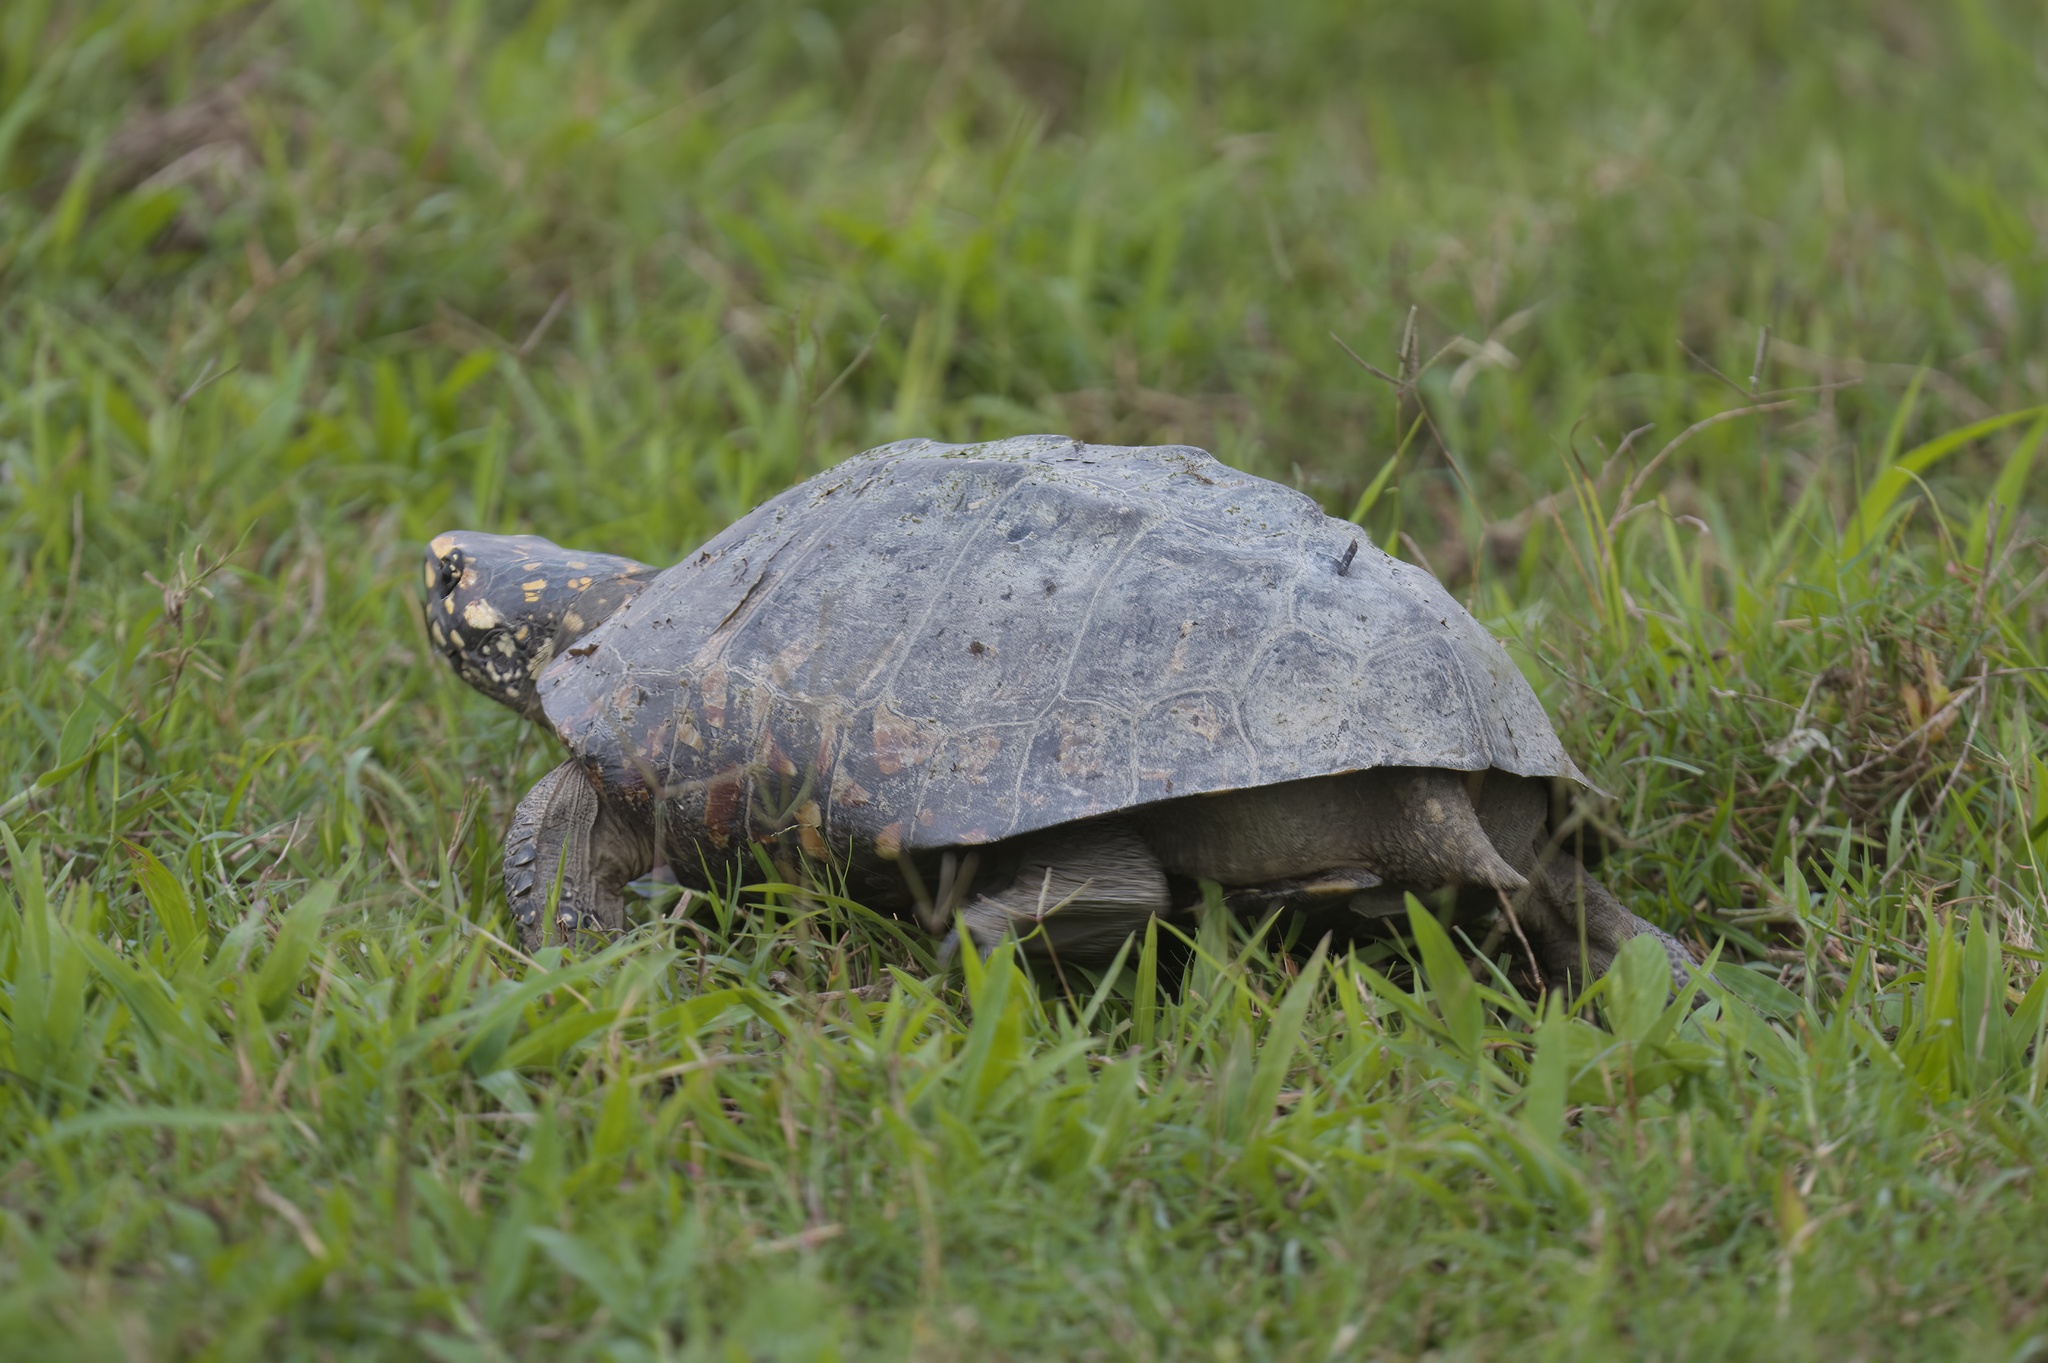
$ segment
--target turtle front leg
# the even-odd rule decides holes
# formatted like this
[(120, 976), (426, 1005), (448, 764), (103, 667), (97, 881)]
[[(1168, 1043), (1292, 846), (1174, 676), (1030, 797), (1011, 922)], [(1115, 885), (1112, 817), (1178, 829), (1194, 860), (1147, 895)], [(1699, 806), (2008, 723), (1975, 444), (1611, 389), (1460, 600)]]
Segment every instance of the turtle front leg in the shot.
[(617, 930), (624, 925), (624, 885), (654, 867), (653, 840), (602, 801), (579, 762), (571, 759), (548, 773), (530, 790), (517, 807), (507, 839), (504, 878), (508, 902), (524, 947), (532, 951), (550, 939), (559, 941), (578, 928)]
[(1552, 853), (1532, 878), (1534, 894), (1525, 903), (1526, 924), (1548, 983), (1564, 986), (1569, 982), (1585, 983), (1604, 974), (1612, 965), (1621, 945), (1633, 936), (1648, 935), (1659, 941), (1670, 965), (1674, 993), (1690, 984), (1695, 961), (1683, 943), (1626, 909), (1614, 895), (1568, 854)]
[(1157, 858), (1133, 829), (1114, 822), (1065, 828), (1033, 840), (1026, 849), (1014, 881), (1003, 891), (974, 897), (961, 909), (961, 918), (980, 949), (989, 950), (1007, 934), (1019, 937), (1028, 956), (1093, 966), (1108, 961), (1129, 934), (1142, 933), (1148, 918), (1170, 912), (1172, 903), (1166, 876)]

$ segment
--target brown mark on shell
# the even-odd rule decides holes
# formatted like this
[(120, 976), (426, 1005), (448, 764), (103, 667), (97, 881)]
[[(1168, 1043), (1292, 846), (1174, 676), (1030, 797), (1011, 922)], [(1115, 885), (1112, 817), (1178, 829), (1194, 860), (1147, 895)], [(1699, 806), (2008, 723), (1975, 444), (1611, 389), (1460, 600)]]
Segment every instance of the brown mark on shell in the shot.
[(706, 781), (704, 815), (706, 833), (715, 847), (724, 848), (734, 836), (743, 832), (747, 770), (736, 765), (717, 774)]
[(703, 715), (707, 724), (714, 729), (722, 729), (725, 724), (728, 695), (727, 688), (728, 670), (723, 659), (717, 659), (705, 668), (699, 679)]
[(704, 739), (694, 722), (691, 713), (686, 709), (678, 709), (674, 741), (680, 745), (701, 753), (704, 748)]
[(840, 723), (836, 715), (828, 713), (817, 720), (817, 739), (813, 761), (814, 769), (820, 773), (833, 771), (838, 743)]
[(1002, 749), (1001, 735), (988, 731), (957, 736), (949, 745), (952, 771), (978, 785), (987, 784), (986, 772)]
[(895, 714), (885, 703), (877, 705), (873, 712), (873, 752), (877, 768), (886, 776), (921, 765), (931, 753), (930, 743), (922, 727)]
[(799, 806), (795, 812), (799, 845), (807, 855), (821, 859), (827, 856), (829, 849), (821, 833), (822, 812), (816, 800), (808, 800)]
[(857, 807), (869, 805), (873, 798), (871, 792), (864, 787), (843, 767), (834, 768), (830, 786), (831, 801), (834, 807)]
[(761, 763), (770, 770), (782, 776), (795, 776), (798, 772), (798, 767), (783, 750), (772, 733), (766, 733), (762, 736), (761, 751)]

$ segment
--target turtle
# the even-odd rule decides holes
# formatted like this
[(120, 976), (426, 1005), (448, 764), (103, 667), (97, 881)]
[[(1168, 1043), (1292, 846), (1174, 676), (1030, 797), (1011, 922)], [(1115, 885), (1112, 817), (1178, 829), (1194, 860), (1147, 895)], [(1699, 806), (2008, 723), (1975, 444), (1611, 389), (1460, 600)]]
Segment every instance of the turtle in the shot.
[(1014, 935), (1030, 958), (1100, 965), (1151, 917), (1189, 910), (1213, 883), (1236, 912), (1294, 911), (1368, 922), (1403, 915), (1409, 893), (1435, 896), (1461, 916), (1508, 911), (1544, 973), (1597, 977), (1631, 936), (1652, 935), (1682, 987), (1694, 958), (1684, 944), (1624, 907), (1567, 846), (1555, 791), (1593, 793), (1503, 646), (1426, 571), (1389, 555), (1299, 491), (1241, 472), (1190, 446), (1114, 447), (1031, 435), (969, 445), (905, 440), (855, 456), (765, 502), (671, 568), (559, 547), (543, 538), (450, 531), (431, 540), (422, 569), (428, 636), (468, 684), (556, 733), (570, 754), (519, 801), (506, 841), (503, 883), (527, 945), (623, 925), (625, 886), (661, 866), (700, 889), (764, 851), (782, 868), (827, 875), (865, 904), (920, 918), (935, 934), (963, 926), (981, 949)]

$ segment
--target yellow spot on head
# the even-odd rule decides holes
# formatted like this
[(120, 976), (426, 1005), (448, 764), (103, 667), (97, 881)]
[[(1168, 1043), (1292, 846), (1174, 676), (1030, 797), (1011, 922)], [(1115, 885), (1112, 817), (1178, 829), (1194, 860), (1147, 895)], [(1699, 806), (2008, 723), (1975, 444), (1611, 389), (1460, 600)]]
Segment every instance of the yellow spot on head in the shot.
[(455, 536), (447, 534), (443, 534), (430, 541), (429, 549), (437, 557), (445, 557), (456, 545)]
[(568, 560), (566, 566), (575, 569), (583, 569), (587, 567), (587, 562), (580, 560)]
[(564, 616), (563, 625), (570, 633), (578, 633), (585, 627), (581, 616), (574, 611), (569, 611)]
[(424, 585), (428, 590), (432, 590), (438, 582), (439, 575), (437, 563), (429, 562), (423, 566), (423, 573)]
[(500, 620), (498, 613), (488, 600), (477, 598), (468, 602), (463, 611), (463, 617), (466, 623), (477, 629), (488, 629), (498, 624)]
[(591, 585), (594, 579), (588, 575), (568, 580), (567, 586), (571, 589), (577, 591), (583, 591)]
[(443, 599), (443, 606), (446, 613), (452, 615), (455, 610), (455, 602), (452, 596)]

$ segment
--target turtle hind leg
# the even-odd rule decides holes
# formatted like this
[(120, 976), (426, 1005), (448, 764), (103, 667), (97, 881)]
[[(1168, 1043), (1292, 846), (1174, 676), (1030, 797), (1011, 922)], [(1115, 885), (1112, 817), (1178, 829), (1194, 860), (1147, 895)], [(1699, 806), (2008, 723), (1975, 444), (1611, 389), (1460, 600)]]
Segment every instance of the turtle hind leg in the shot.
[(1602, 883), (1589, 875), (1574, 857), (1556, 852), (1545, 859), (1532, 878), (1534, 894), (1524, 902), (1525, 923), (1549, 985), (1580, 987), (1608, 971), (1624, 941), (1646, 934), (1660, 942), (1670, 966), (1673, 991), (1684, 989), (1690, 982), (1695, 962), (1684, 944), (1626, 908)]
[(1015, 878), (1004, 891), (971, 897), (959, 912), (976, 945), (987, 951), (1008, 934), (1019, 938), (1026, 953), (1037, 958), (1089, 965), (1107, 962), (1129, 934), (1142, 933), (1148, 918), (1168, 914), (1173, 904), (1164, 869), (1135, 830), (1119, 822), (1070, 827), (1033, 840), (1025, 847)]
[(617, 930), (624, 925), (624, 885), (654, 866), (652, 839), (642, 836), (603, 801), (578, 762), (571, 759), (549, 772), (520, 800), (507, 837), (504, 876), (507, 899), (523, 945), (529, 950), (583, 927)]

